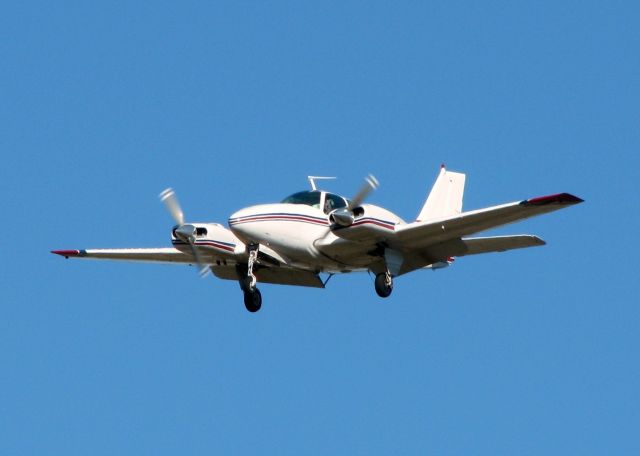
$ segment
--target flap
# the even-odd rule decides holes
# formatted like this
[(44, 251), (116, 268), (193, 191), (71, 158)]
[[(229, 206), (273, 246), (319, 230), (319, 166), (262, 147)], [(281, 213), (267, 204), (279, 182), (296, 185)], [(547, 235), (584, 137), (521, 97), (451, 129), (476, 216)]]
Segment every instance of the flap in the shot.
[[(264, 283), (324, 288), (323, 282), (318, 275), (309, 271), (284, 267), (266, 267), (262, 266), (254, 271), (259, 283)], [(213, 265), (211, 268), (215, 276), (222, 279), (233, 280), (239, 280), (238, 273), (235, 266), (230, 265), (224, 266)]]

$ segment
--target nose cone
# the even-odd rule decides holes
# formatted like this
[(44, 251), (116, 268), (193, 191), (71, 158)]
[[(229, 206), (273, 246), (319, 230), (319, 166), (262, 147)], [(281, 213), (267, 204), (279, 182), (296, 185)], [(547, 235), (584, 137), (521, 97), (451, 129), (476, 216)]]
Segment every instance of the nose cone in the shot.
[(257, 205), (241, 209), (232, 214), (229, 219), (229, 225), (233, 226), (252, 218), (269, 212), (269, 208), (274, 205)]
[(276, 204), (268, 204), (264, 205), (260, 205), (244, 208), (232, 214), (229, 219), (228, 223), (231, 230), (234, 234), (246, 242), (260, 242), (264, 235), (264, 231), (261, 222), (268, 220), (269, 216), (277, 211), (275, 209)]

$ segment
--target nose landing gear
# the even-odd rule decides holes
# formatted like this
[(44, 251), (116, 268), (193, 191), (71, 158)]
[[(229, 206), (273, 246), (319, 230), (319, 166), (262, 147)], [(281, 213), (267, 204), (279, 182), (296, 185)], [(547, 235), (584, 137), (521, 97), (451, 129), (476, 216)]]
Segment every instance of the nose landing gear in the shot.
[(239, 268), (238, 273), (240, 277), (239, 282), (244, 295), (244, 301), (245, 307), (248, 311), (254, 313), (261, 309), (262, 301), (261, 293), (256, 286), (257, 282), (257, 278), (254, 273), (254, 266), (257, 260), (258, 254), (258, 247), (253, 245), (249, 246), (249, 257), (246, 269), (243, 271), (244, 268)]
[(389, 271), (385, 271), (387, 272), (377, 274), (375, 280), (375, 290), (378, 295), (383, 298), (390, 296), (393, 289), (393, 282), (392, 277)]

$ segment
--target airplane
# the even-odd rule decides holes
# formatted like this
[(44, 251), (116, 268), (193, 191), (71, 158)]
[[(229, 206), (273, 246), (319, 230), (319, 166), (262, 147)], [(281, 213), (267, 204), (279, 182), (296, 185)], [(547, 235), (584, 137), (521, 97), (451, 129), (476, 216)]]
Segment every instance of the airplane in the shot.
[[(176, 224), (171, 231), (172, 247), (111, 249), (55, 250), (50, 252), (68, 258), (104, 259), (197, 265), (202, 276), (212, 272), (217, 278), (238, 281), (243, 294), (245, 307), (250, 312), (257, 312), (262, 306), (262, 297), (257, 282), (323, 288), (334, 274), (367, 270), (375, 276), (374, 287), (377, 294), (384, 299), (392, 294), (394, 278), (421, 269), (435, 270), (448, 267), (456, 257), (545, 245), (544, 241), (535, 235), (521, 235), (470, 237), (476, 233), (581, 203), (582, 199), (568, 193), (560, 193), (464, 212), (462, 206), (466, 174), (448, 171), (443, 164), (431, 190), (415, 221), (407, 222), (385, 208), (363, 202), (379, 184), (374, 176), (369, 175), (360, 191), (351, 199), (317, 188), (317, 181), (330, 178), (309, 175), (310, 190), (294, 193), (278, 203), (257, 205), (241, 209), (230, 216), (228, 224), (187, 222), (174, 191), (170, 187), (158, 195)], [(329, 275), (323, 282), (321, 273)]]

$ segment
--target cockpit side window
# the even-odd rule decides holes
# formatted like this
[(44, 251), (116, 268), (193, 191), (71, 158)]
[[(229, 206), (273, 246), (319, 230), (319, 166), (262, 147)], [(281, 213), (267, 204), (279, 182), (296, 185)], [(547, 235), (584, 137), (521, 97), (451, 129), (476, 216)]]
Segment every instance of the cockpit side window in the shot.
[(332, 211), (338, 208), (346, 207), (347, 205), (346, 201), (340, 196), (334, 194), (326, 193), (325, 196), (324, 213), (328, 214)]
[(306, 205), (314, 207), (319, 208), (320, 202), (321, 192), (317, 191), (303, 191), (294, 194), (284, 199), (281, 203), (288, 204), (299, 204)]

